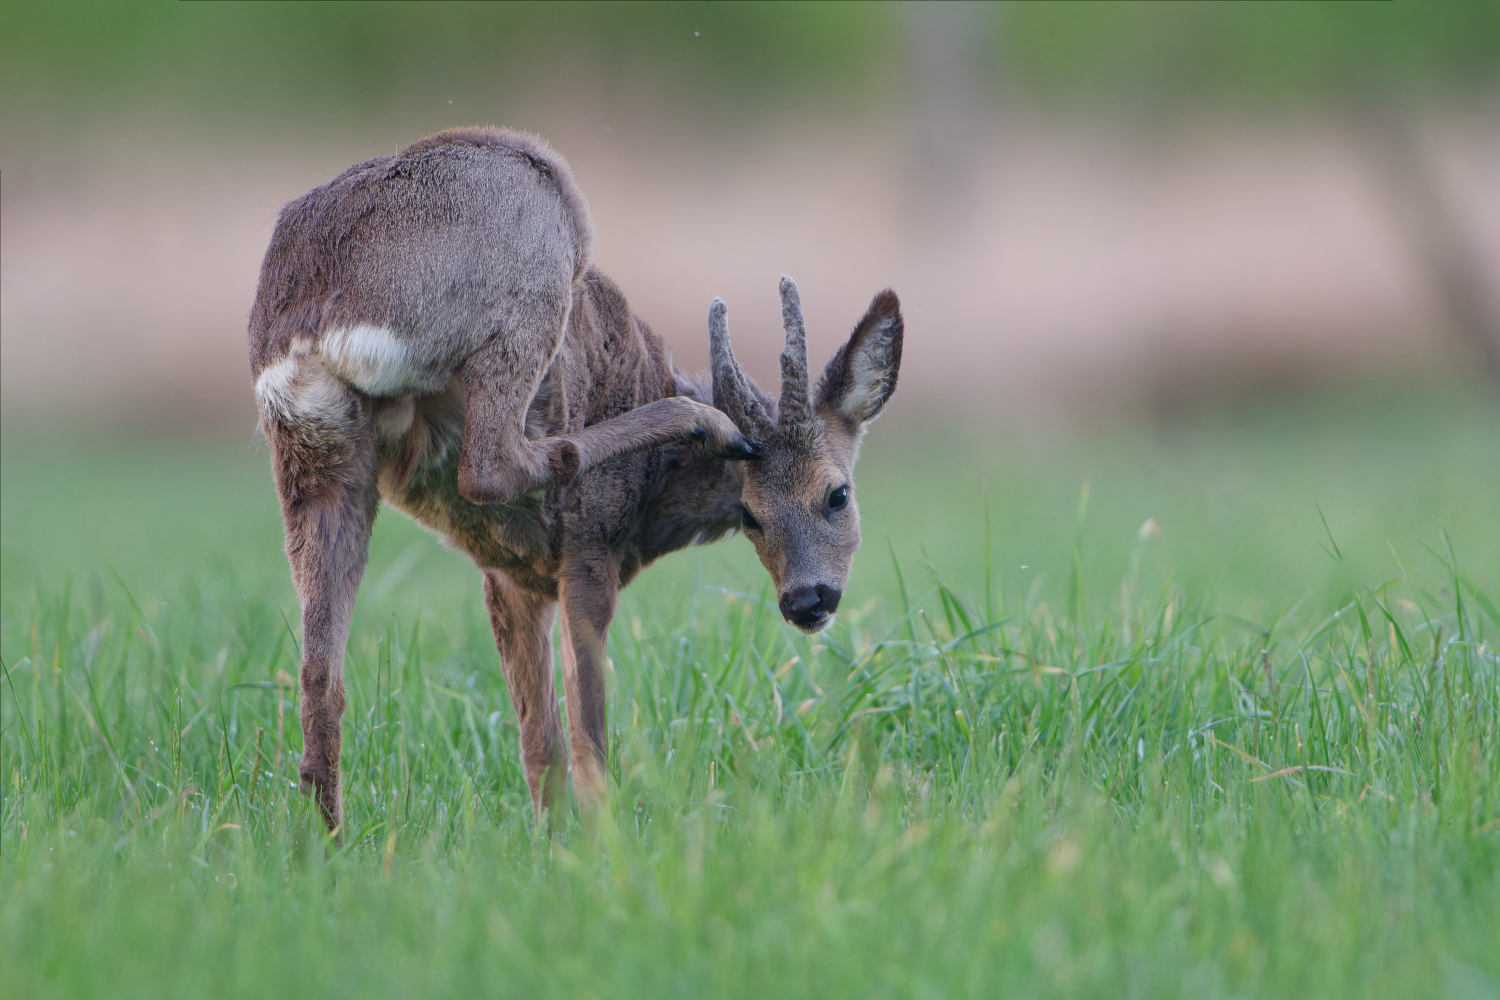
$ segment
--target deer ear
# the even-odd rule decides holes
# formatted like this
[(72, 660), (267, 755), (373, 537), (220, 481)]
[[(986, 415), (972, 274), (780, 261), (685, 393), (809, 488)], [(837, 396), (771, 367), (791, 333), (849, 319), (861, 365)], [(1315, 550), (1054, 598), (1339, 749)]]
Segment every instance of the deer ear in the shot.
[(835, 417), (856, 428), (878, 415), (894, 391), (901, 361), (904, 324), (897, 295), (888, 289), (876, 295), (864, 317), (859, 321), (849, 339), (830, 360), (819, 382), (816, 396), (818, 411), (825, 419)]

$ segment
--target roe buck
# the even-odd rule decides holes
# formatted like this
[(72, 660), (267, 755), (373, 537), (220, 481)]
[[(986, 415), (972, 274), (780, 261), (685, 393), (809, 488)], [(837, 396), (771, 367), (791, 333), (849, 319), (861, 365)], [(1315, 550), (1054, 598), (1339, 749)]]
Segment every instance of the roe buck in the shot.
[(851, 472), (862, 431), (895, 390), (904, 325), (895, 293), (883, 291), (811, 388), (798, 290), (784, 277), (780, 287), (786, 336), (779, 401), (773, 401), (740, 369), (731, 352), (723, 303), (715, 299), (709, 314), (711, 376), (692, 378), (674, 369), (662, 339), (634, 315), (621, 292), (590, 263), (593, 234), (587, 205), (564, 160), (534, 136), (486, 129), (462, 129), (431, 136), (395, 154), (363, 162), (283, 208), (267, 251), (249, 324), (251, 365), (285, 523), (287, 550), (302, 610), (301, 783), (337, 835), (343, 823), (339, 768), (345, 644), (380, 497), (470, 556), (479, 566), (504, 676), (519, 721), (522, 758), (538, 822), (557, 800), (567, 775), (553, 676), (552, 629), (559, 604), (571, 767), (580, 799), (595, 804), (605, 797), (605, 640), (620, 588), (661, 554), (743, 530), (773, 578), (785, 620), (811, 634), (832, 621), (860, 537)]

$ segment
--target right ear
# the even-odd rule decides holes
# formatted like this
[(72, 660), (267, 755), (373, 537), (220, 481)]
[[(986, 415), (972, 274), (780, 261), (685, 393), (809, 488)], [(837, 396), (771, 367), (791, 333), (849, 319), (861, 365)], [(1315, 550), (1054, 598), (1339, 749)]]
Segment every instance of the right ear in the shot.
[(895, 390), (901, 360), (904, 325), (898, 297), (888, 288), (875, 296), (867, 313), (856, 326), (847, 343), (841, 347), (825, 368), (817, 390), (817, 406), (821, 416), (840, 418), (854, 430), (878, 415)]

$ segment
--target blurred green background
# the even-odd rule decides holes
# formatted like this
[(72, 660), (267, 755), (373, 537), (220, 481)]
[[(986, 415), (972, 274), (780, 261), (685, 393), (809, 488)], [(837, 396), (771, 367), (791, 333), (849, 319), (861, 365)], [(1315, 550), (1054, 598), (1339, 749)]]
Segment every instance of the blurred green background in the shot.
[[(862, 107), (896, 96), (904, 37), (924, 5), (859, 2), (789, 4), (721, 3), (374, 4), (352, 11), (345, 5), (180, 5), (97, 2), (6, 4), (0, 58), (11, 113), (52, 114), (63, 108), (95, 114), (142, 112), (285, 119), (381, 114), (392, 105), (478, 88), (494, 99), (584, 67), (607, 78), (627, 81), (645, 75), (689, 111), (810, 100)], [(1374, 87), (1421, 97), (1491, 87), (1500, 64), (1500, 10), (1484, 0), (1405, 3), (1340, 2), (1050, 3), (1023, 1), (980, 5), (960, 16), (975, 29), (965, 40), (980, 56), (991, 84), (1040, 100), (1159, 103), (1175, 107), (1226, 101), (1272, 106), (1355, 97)]]
[[(901, 614), (902, 589), (914, 604), (930, 598), (939, 576), (975, 607), (984, 607), (986, 567), (997, 613), (1042, 601), (1061, 614), (1081, 598), (1092, 621), (1119, 614), (1126, 598), (1180, 593), (1202, 610), (1262, 624), (1289, 612), (1299, 621), (1362, 590), (1406, 578), (1431, 581), (1448, 575), (1448, 559), (1485, 594), (1500, 590), (1500, 463), (1496, 459), (1500, 404), (1484, 386), (1444, 387), (1427, 382), (1350, 388), (1231, 406), (1185, 427), (1129, 425), (1107, 431), (1010, 440), (926, 425), (872, 429), (857, 471), (864, 540), (843, 607), (878, 633)], [(196, 604), (213, 594), (248, 602), (276, 621), (278, 601), (295, 624), (296, 599), (286, 567), (267, 449), (241, 436), (8, 439), (0, 459), (0, 606), (7, 659), (27, 654), (34, 610), (67, 593), (93, 616), (103, 615), (103, 597), (121, 584), (144, 600)], [(495, 664), (477, 570), (402, 515), (385, 509), (378, 518), (354, 630), (356, 644), (380, 633), (391, 613), (405, 620), (437, 609), (447, 629), (456, 617), (467, 625), (455, 640), (475, 664)], [(703, 585), (765, 598), (769, 582), (747, 541), (735, 539), (666, 557), (624, 593), (616, 629), (627, 629), (630, 617), (672, 621), (689, 615)]]

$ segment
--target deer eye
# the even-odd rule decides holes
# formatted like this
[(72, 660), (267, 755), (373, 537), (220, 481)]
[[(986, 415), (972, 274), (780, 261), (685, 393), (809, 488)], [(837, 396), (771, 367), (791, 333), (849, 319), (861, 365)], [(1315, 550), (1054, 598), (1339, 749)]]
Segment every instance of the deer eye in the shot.
[(841, 486), (833, 490), (830, 495), (827, 502), (830, 509), (837, 510), (846, 506), (848, 502), (848, 490), (847, 486)]
[(741, 506), (740, 512), (743, 528), (750, 530), (758, 530), (762, 527), (746, 506)]

